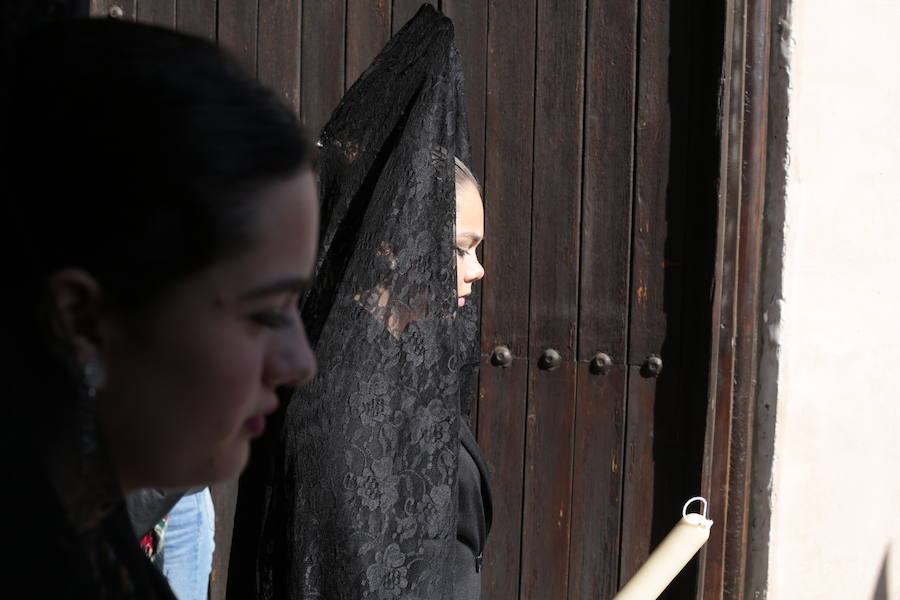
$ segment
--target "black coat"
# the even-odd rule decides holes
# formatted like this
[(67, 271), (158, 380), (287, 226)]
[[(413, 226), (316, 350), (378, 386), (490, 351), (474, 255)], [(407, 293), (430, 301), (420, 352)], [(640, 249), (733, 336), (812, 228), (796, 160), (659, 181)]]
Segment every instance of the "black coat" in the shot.
[(458, 511), (457, 544), (453, 554), (454, 588), (456, 600), (477, 600), (480, 596), (480, 572), (483, 561), (485, 544), (492, 522), (492, 508), (491, 493), (487, 467), (480, 449), (469, 427), (461, 420), (460, 437)]

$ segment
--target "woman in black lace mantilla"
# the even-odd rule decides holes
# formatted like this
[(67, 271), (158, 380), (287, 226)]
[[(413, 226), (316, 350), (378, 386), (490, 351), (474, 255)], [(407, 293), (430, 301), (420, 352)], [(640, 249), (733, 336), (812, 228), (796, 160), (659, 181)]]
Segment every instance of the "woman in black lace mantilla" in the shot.
[(467, 167), (469, 149), (460, 57), (454, 46), (452, 23), (426, 5), (390, 42), (346, 94), (321, 133), (318, 169), (323, 219), (316, 282), (302, 303), (302, 313), (321, 368), (317, 377), (290, 400), (280, 431), (255, 446), (253, 461), (240, 486), (228, 592), (238, 598), (311, 599), (478, 598), (481, 554), (490, 524), (490, 502), (485, 465), (466, 420), (476, 388), (478, 357), (478, 319), (471, 287), (483, 273), (474, 252), (484, 230), (480, 191)]

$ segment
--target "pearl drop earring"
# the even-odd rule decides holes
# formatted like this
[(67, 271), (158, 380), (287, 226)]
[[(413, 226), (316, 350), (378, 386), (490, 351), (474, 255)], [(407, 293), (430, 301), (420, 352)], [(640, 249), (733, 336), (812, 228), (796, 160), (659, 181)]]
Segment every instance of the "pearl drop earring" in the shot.
[(88, 396), (92, 398), (96, 396), (98, 390), (105, 386), (106, 380), (106, 373), (104, 363), (98, 359), (88, 359), (83, 366), (83, 372), (84, 382), (87, 389)]

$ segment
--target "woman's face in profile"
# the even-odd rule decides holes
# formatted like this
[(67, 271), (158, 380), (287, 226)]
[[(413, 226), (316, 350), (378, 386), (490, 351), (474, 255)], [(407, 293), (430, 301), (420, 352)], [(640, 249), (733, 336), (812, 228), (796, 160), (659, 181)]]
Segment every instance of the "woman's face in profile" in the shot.
[(107, 381), (98, 398), (101, 403), (101, 419), (124, 491), (142, 487), (181, 488), (236, 477), (247, 462), (250, 440), (264, 432), (265, 417), (277, 408), (276, 387), (306, 383), (315, 374), (315, 360), (297, 311), (299, 297), (311, 279), (316, 251), (319, 218), (313, 171), (305, 167), (299, 174), (262, 190), (257, 214), (257, 243), (244, 252), (215, 264), (178, 285), (143, 317), (125, 316), (112, 320), (106, 355)]
[(484, 214), (482, 201), (478, 189), (472, 182), (467, 181), (456, 186), (456, 243), (457, 265), (457, 284), (458, 306), (465, 306), (466, 298), (472, 293), (472, 284), (483, 277), (485, 272), (476, 255), (476, 249), (484, 236)]

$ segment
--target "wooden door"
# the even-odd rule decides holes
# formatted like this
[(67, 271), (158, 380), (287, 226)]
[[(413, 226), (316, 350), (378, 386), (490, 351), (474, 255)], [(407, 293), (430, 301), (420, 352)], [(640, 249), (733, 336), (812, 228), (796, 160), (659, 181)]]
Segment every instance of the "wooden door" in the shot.
[[(479, 439), (493, 467), (497, 516), (486, 554), (484, 593), (489, 598), (610, 598), (678, 519), (683, 501), (699, 492), (708, 377), (710, 308), (716, 217), (718, 81), (721, 68), (721, 12), (675, 5), (661, 0), (564, 2), (495, 0), (489, 3), (485, 124), (486, 229), (482, 337), (483, 361), (478, 416)], [(696, 571), (691, 567), (677, 579), (665, 597), (688, 598), (696, 592)], [(513, 363), (505, 368), (490, 358), (502, 346), (512, 351)], [(554, 350), (559, 356), (558, 367), (547, 360)]]
[[(722, 56), (722, 8), (654, 0), (436, 0), (432, 3), (453, 19), (465, 69), (474, 169), (485, 188), (487, 237), (482, 252), (487, 273), (482, 290), (482, 368), (475, 429), (492, 470), (495, 510), (483, 574), (484, 598), (610, 598), (678, 518), (682, 501), (699, 492), (706, 415), (718, 166), (717, 104)], [(229, 50), (246, 69), (278, 92), (313, 133), (319, 130), (342, 95), (389, 38), (418, 9), (419, 0), (91, 0), (92, 12), (166, 25), (212, 39)], [(224, 598), (234, 485), (216, 487), (217, 541), (212, 598)], [(673, 599), (693, 596), (697, 574), (688, 569), (667, 594)], [(494, 356), (499, 347), (508, 347), (513, 359), (504, 367)]]

